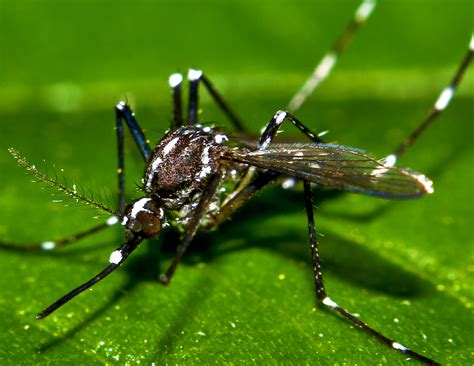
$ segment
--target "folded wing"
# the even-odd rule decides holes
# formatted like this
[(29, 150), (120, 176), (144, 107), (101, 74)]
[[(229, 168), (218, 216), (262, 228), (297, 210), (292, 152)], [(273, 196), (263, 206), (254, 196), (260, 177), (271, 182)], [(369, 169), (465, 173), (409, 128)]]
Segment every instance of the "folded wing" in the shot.
[(276, 143), (263, 150), (249, 151), (241, 149), (231, 149), (226, 153), (225, 158), (261, 168), (275, 171), (298, 178), (310, 181), (322, 186), (387, 198), (412, 198), (433, 192), (432, 183), (428, 178), (421, 174), (405, 169), (390, 166), (382, 160), (377, 160), (357, 149), (332, 144), (306, 143), (291, 144), (283, 143)]

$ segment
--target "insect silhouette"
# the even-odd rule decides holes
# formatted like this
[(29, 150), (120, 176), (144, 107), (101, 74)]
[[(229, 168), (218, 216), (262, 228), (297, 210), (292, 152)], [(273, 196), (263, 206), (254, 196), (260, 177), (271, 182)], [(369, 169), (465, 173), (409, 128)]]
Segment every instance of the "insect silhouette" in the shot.
[[(430, 114), (400, 145), (395, 152), (384, 159), (378, 160), (358, 149), (324, 143), (320, 135), (314, 133), (295, 117), (294, 113), (321, 82), (327, 77), (357, 29), (366, 21), (374, 7), (374, 1), (363, 1), (351, 22), (332, 48), (317, 66), (313, 74), (290, 102), (287, 109), (276, 112), (254, 144), (241, 138), (245, 133), (244, 126), (205, 74), (198, 70), (189, 70), (189, 101), (186, 118), (182, 112), (182, 74), (173, 74), (169, 79), (173, 100), (173, 119), (169, 130), (152, 150), (129, 105), (121, 101), (116, 107), (116, 129), (118, 145), (118, 213), (67, 186), (62, 185), (30, 164), (15, 150), (10, 150), (19, 163), (41, 180), (53, 185), (76, 199), (84, 201), (112, 215), (107, 221), (86, 231), (61, 240), (49, 241), (22, 246), (1, 241), (0, 248), (20, 250), (50, 250), (74, 243), (80, 239), (119, 223), (125, 228), (125, 242), (111, 253), (107, 267), (89, 280), (62, 297), (39, 313), (36, 319), (43, 319), (82, 292), (106, 277), (122, 264), (143, 240), (157, 236), (168, 226), (173, 226), (182, 232), (182, 241), (172, 262), (160, 279), (163, 284), (169, 284), (180, 262), (190, 245), (197, 231), (215, 228), (264, 187), (279, 179), (294, 179), (303, 181), (305, 202), (317, 300), (391, 348), (427, 364), (439, 363), (410, 349), (378, 332), (330, 298), (324, 286), (313, 212), (312, 184), (389, 199), (410, 199), (433, 193), (432, 181), (422, 174), (394, 166), (396, 161), (447, 106), (473, 57), (474, 42), (471, 38), (468, 52), (448, 87), (443, 90)], [(129, 129), (145, 163), (142, 185), (143, 196), (127, 204), (125, 199), (124, 142), (125, 127)], [(198, 120), (199, 102), (199, 88), (203, 85), (233, 124), (237, 134), (199, 124)], [(298, 128), (308, 141), (295, 143), (273, 142), (278, 130), (287, 121)], [(233, 186), (229, 191), (223, 186)]]

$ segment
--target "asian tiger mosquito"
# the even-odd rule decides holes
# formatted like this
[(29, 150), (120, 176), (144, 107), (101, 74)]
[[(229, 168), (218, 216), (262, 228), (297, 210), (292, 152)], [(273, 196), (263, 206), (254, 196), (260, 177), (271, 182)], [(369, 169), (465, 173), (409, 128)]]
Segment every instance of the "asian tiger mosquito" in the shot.
[[(338, 313), (388, 346), (424, 363), (439, 364), (433, 360), (413, 351), (375, 330), (341, 307), (327, 295), (323, 282), (313, 212), (312, 184), (386, 198), (414, 198), (433, 192), (432, 183), (426, 176), (408, 170), (394, 167), (397, 160), (448, 105), (474, 55), (474, 42), (471, 38), (468, 52), (449, 86), (443, 90), (430, 114), (406, 140), (393, 153), (382, 160), (375, 160), (358, 149), (323, 143), (321, 136), (313, 133), (293, 115), (314, 90), (329, 74), (354, 33), (367, 19), (375, 4), (372, 0), (362, 2), (349, 26), (318, 65), (308, 81), (289, 103), (287, 110), (275, 113), (255, 145), (244, 144), (239, 138), (221, 130), (203, 126), (198, 123), (198, 89), (202, 83), (239, 132), (244, 133), (243, 124), (225, 102), (209, 79), (199, 69), (188, 72), (189, 86), (188, 116), (183, 119), (181, 96), (182, 76), (174, 73), (169, 79), (173, 97), (173, 121), (170, 129), (152, 151), (129, 106), (121, 101), (116, 107), (116, 126), (118, 145), (118, 213), (56, 182), (33, 167), (14, 150), (10, 150), (19, 163), (42, 180), (46, 181), (79, 200), (83, 200), (112, 215), (107, 221), (86, 231), (62, 240), (50, 241), (19, 247), (0, 241), (0, 247), (18, 250), (49, 250), (67, 245), (96, 232), (119, 223), (125, 227), (126, 241), (111, 253), (108, 266), (94, 277), (61, 298), (38, 314), (37, 319), (44, 318), (82, 292), (107, 276), (122, 264), (144, 239), (156, 236), (168, 224), (182, 229), (185, 235), (169, 268), (159, 279), (164, 284), (168, 284), (197, 231), (212, 228), (224, 221), (237, 209), (265, 186), (279, 178), (285, 177), (302, 180), (303, 184), (317, 298), (319, 302)], [(146, 164), (143, 182), (144, 197), (126, 205), (124, 191), (124, 121), (127, 125)], [(312, 142), (306, 143), (272, 143), (277, 131), (285, 121), (291, 122)], [(221, 194), (221, 188), (224, 183), (235, 185), (235, 190)]]

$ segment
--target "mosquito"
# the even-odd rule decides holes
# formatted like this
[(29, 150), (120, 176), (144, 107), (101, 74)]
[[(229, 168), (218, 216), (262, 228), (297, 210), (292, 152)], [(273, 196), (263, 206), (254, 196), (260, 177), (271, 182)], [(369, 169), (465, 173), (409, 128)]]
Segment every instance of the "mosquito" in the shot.
[[(108, 265), (91, 279), (71, 291), (40, 312), (35, 319), (43, 319), (81, 293), (106, 277), (119, 267), (145, 239), (156, 237), (168, 226), (176, 227), (183, 235), (176, 254), (168, 268), (159, 278), (162, 284), (169, 284), (197, 231), (213, 229), (226, 220), (240, 207), (264, 187), (280, 179), (295, 179), (303, 182), (305, 204), (317, 302), (333, 310), (389, 347), (426, 364), (440, 364), (435, 361), (410, 349), (379, 332), (339, 305), (328, 295), (324, 285), (313, 211), (313, 185), (390, 199), (410, 199), (433, 193), (432, 181), (424, 175), (407, 169), (395, 167), (396, 160), (409, 148), (448, 105), (474, 55), (474, 41), (471, 37), (468, 51), (451, 82), (440, 94), (427, 118), (386, 158), (378, 160), (356, 148), (324, 143), (321, 136), (311, 131), (294, 114), (320, 84), (329, 74), (358, 28), (367, 20), (375, 5), (375, 1), (365, 0), (356, 11), (354, 17), (331, 49), (317, 66), (309, 79), (291, 100), (286, 110), (276, 111), (255, 143), (244, 142), (239, 136), (245, 133), (244, 125), (224, 100), (209, 78), (200, 70), (191, 69), (187, 75), (189, 82), (189, 100), (186, 117), (183, 116), (182, 99), (183, 75), (174, 73), (169, 79), (173, 103), (173, 116), (170, 129), (152, 150), (129, 105), (122, 101), (115, 107), (118, 150), (118, 211), (116, 212), (39, 171), (14, 149), (9, 149), (19, 163), (38, 178), (78, 200), (83, 201), (111, 215), (105, 222), (90, 229), (64, 239), (19, 246), (12, 243), (0, 242), (2, 248), (26, 251), (55, 249), (74, 243), (83, 238), (119, 223), (124, 227), (125, 241), (110, 254)], [(129, 130), (145, 163), (141, 189), (143, 196), (127, 204), (125, 197), (124, 141), (125, 127)], [(202, 84), (234, 126), (237, 133), (231, 133), (199, 123), (199, 88)], [(274, 142), (276, 134), (285, 121), (293, 124), (309, 141), (296, 143)]]

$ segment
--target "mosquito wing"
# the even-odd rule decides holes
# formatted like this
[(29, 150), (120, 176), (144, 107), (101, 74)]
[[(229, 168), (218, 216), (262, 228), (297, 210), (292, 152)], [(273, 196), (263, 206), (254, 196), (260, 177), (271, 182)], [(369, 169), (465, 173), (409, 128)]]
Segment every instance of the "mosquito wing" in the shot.
[(228, 159), (252, 165), (261, 168), (275, 171), (298, 178), (310, 181), (322, 186), (387, 198), (409, 198), (416, 197), (433, 192), (432, 183), (427, 177), (409, 170), (390, 166), (382, 161), (376, 160), (362, 151), (357, 149), (337, 145), (316, 143), (304, 143), (294, 144), (276, 143), (263, 150), (247, 151), (240, 149), (232, 149), (224, 156)]

